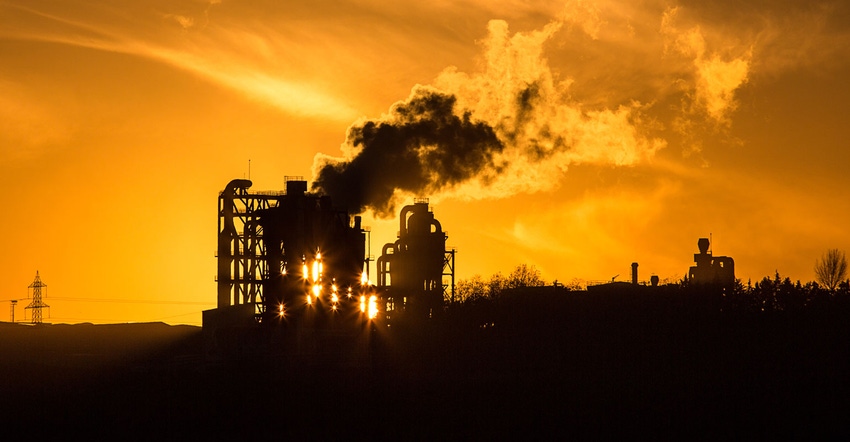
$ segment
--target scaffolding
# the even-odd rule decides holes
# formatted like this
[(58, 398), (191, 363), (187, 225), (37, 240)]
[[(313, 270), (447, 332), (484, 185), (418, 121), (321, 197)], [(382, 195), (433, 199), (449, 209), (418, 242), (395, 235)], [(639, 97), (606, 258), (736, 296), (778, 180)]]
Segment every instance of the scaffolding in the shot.
[(258, 214), (262, 210), (277, 206), (279, 197), (284, 193), (276, 192), (248, 193), (248, 189), (252, 183), (248, 180), (232, 180), (219, 196), (218, 246), (216, 255), (218, 262), (218, 271), (216, 279), (218, 290), (217, 304), (219, 308), (243, 304), (253, 304), (257, 315), (263, 315), (263, 276), (268, 273), (265, 257), (266, 253), (262, 230)]

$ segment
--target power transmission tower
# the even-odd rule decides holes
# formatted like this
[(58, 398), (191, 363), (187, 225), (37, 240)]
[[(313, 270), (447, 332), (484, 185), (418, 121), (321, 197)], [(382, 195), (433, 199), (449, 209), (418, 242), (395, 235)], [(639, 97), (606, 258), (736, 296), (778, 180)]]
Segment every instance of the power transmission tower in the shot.
[(10, 300), (10, 321), (15, 324), (15, 311), (17, 300)]
[(42, 299), (42, 288), (47, 286), (41, 280), (38, 271), (37, 272), (34, 281), (27, 287), (32, 289), (32, 302), (25, 307), (25, 309), (32, 309), (31, 322), (35, 324), (39, 324), (42, 323), (42, 309), (45, 307), (49, 308), (49, 306), (44, 303)]

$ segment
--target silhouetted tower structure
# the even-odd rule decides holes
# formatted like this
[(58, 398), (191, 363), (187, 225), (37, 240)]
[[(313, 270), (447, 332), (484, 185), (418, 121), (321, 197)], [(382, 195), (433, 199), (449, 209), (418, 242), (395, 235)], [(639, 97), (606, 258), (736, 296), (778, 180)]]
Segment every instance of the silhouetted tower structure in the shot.
[(18, 300), (11, 300), (10, 303), (10, 320), (13, 324), (15, 321), (15, 312), (17, 301)]
[(42, 323), (43, 318), (42, 313), (42, 309), (50, 306), (43, 302), (42, 295), (42, 288), (47, 287), (41, 280), (38, 271), (37, 272), (34, 281), (27, 287), (32, 289), (32, 301), (24, 309), (32, 309), (31, 319), (31, 323), (38, 324)]
[(690, 267), (688, 277), (690, 282), (696, 284), (713, 284), (725, 287), (731, 287), (735, 284), (734, 261), (731, 257), (721, 256), (713, 256), (709, 249), (711, 241), (707, 238), (699, 238), (698, 243), (699, 253), (694, 255), (695, 266)]
[[(307, 182), (300, 177), (285, 177), (285, 192), (274, 191), (248, 192), (253, 182), (243, 179), (232, 180), (219, 195), (219, 214), (217, 260), (218, 308), (207, 315), (213, 321), (213, 315), (244, 314), (252, 315), (261, 324), (276, 319), (282, 306), (289, 310), (320, 297), (333, 297), (333, 289), (344, 293), (349, 288), (359, 284), (365, 261), (365, 233), (359, 216), (351, 217), (346, 211), (335, 209), (329, 196), (307, 192)], [(311, 275), (312, 263), (321, 264), (320, 277)], [(317, 293), (311, 295), (311, 287), (320, 284)]]
[(400, 315), (419, 319), (432, 317), (441, 313), (445, 299), (453, 299), (455, 286), (454, 275), (454, 266), (455, 250), (446, 250), (446, 241), (448, 237), (430, 210), (427, 199), (415, 199), (414, 204), (403, 207), (399, 215), (400, 227), (397, 241), (385, 245), (377, 261), (378, 273), (378, 288), (383, 291), (388, 316)]

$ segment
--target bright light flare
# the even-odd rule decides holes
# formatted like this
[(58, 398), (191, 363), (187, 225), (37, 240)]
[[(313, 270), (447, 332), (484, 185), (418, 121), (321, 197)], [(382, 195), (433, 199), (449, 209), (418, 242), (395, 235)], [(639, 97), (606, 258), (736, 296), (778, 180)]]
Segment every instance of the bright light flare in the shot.
[(359, 300), (360, 302), (360, 310), (362, 313), (366, 313), (367, 309), (367, 306), (366, 299), (365, 295), (361, 295)]
[(364, 286), (369, 284), (369, 281), (367, 273), (365, 271), (361, 273), (360, 281), (361, 285), (363, 285)]
[(283, 303), (282, 303), (278, 305), (278, 316), (281, 318), (285, 317), (285, 307)]
[(312, 296), (309, 294), (308, 293), (306, 297), (307, 305), (312, 305), (313, 303)]
[(377, 317), (378, 311), (377, 300), (377, 296), (375, 295), (371, 295), (369, 299), (368, 306), (368, 318), (370, 319), (374, 319)]
[(321, 285), (317, 284), (314, 284), (312, 287), (312, 292), (314, 296), (318, 299), (321, 293)]
[(313, 261), (312, 266), (312, 281), (316, 283), (319, 279), (320, 271), (320, 265), (319, 261)]

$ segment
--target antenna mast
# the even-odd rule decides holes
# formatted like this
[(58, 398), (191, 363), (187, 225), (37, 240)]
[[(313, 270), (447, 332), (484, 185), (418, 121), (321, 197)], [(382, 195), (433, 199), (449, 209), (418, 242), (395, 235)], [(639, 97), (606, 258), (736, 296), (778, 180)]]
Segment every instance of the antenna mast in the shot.
[(34, 281), (27, 287), (32, 289), (32, 302), (25, 307), (25, 309), (32, 309), (31, 323), (38, 324), (42, 323), (42, 309), (45, 307), (49, 308), (49, 306), (44, 303), (42, 299), (42, 288), (47, 286), (41, 280), (38, 271), (37, 272)]

